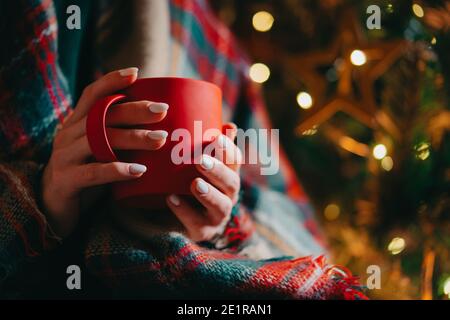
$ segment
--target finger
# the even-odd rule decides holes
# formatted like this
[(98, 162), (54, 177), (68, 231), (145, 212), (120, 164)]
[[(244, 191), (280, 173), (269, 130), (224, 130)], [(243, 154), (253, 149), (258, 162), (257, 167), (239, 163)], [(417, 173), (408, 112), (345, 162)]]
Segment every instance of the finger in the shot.
[(166, 200), (167, 204), (171, 210), (177, 218), (183, 225), (190, 236), (195, 235), (198, 231), (205, 223), (205, 219), (203, 215), (199, 214), (198, 210), (195, 210), (190, 204), (185, 201), (180, 197), (176, 195), (170, 195)]
[[(107, 131), (108, 138), (111, 148), (115, 149), (130, 150), (156, 150), (160, 148), (165, 144), (168, 133), (164, 131), (154, 131), (131, 129), (122, 129), (108, 128)], [(58, 162), (67, 164), (69, 163), (76, 164), (80, 164), (84, 162), (93, 155), (86, 134), (68, 145), (64, 148), (59, 148), (55, 153), (58, 158)]]
[(84, 188), (89, 187), (106, 184), (114, 182), (135, 179), (141, 177), (147, 170), (146, 166), (132, 163), (113, 162), (109, 163), (92, 163), (80, 166), (73, 170), (69, 178), (77, 189), (80, 190)]
[(79, 165), (83, 164), (88, 158), (92, 157), (92, 152), (86, 135), (83, 135), (71, 143), (70, 143), (53, 151), (52, 156), (56, 162), (62, 165), (78, 164)]
[(109, 109), (106, 122), (108, 126), (126, 126), (155, 123), (161, 121), (167, 115), (168, 105), (164, 103), (157, 103), (146, 101), (139, 101), (135, 102), (131, 102), (115, 105)]
[(156, 130), (154, 131), (138, 129), (127, 129), (107, 128), (107, 134), (110, 144), (113, 149), (132, 150), (156, 150), (160, 148), (165, 144), (169, 132), (162, 130)]
[(88, 111), (95, 102), (100, 99), (116, 92), (119, 90), (123, 89), (132, 84), (137, 78), (138, 68), (128, 68), (109, 73), (87, 86), (84, 90), (79, 100), (72, 116), (66, 121), (65, 126), (76, 122), (87, 115)]
[(210, 154), (208, 151), (210, 150), (214, 150), (214, 157), (220, 161), (224, 163), (229, 167), (235, 171), (239, 170), (242, 160), (242, 154), (240, 150), (233, 142), (230, 138), (224, 135), (219, 135), (207, 148), (205, 153)]
[(204, 180), (200, 178), (196, 178), (191, 184), (191, 192), (195, 197), (207, 210), (207, 215), (212, 224), (217, 225), (222, 223), (231, 213), (232, 207), (233, 205), (231, 199), (216, 188)]
[(84, 117), (77, 122), (67, 126), (63, 126), (65, 127), (56, 133), (54, 144), (58, 147), (64, 147), (72, 143), (79, 138), (86, 134), (86, 123), (87, 117)]
[(240, 179), (239, 174), (228, 167), (222, 162), (218, 160), (207, 155), (203, 155), (201, 159), (201, 163), (196, 165), (197, 169), (207, 178), (209, 182), (228, 196), (232, 201), (234, 205), (237, 201), (240, 188)]

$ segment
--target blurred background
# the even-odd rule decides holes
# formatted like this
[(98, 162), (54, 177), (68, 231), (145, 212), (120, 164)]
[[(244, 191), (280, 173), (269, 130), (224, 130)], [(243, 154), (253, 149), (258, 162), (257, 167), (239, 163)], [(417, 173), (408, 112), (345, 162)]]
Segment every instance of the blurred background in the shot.
[(310, 197), (328, 239), (334, 262), (346, 266), (366, 283), (368, 266), (377, 264), (381, 269), (381, 289), (367, 291), (372, 299), (450, 299), (450, 112), (449, 108), (450, 78), (450, 1), (365, 0), (212, 0), (211, 4), (221, 19), (233, 30), (254, 63), (249, 72), (252, 79), (261, 84), (275, 128), (280, 128), (281, 139), (304, 187)]

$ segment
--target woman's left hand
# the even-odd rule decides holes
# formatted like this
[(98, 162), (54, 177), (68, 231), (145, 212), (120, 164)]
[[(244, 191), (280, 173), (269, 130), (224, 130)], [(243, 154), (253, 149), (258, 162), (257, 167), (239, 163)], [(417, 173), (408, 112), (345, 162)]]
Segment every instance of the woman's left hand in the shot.
[(186, 200), (176, 195), (172, 195), (167, 198), (168, 206), (184, 226), (188, 237), (194, 241), (198, 242), (203, 241), (209, 241), (222, 233), (229, 219), (233, 206), (237, 203), (240, 189), (240, 181), (239, 170), (242, 156), (240, 150), (233, 142), (237, 132), (237, 127), (232, 123), (224, 125), (223, 132), (227, 133), (218, 137), (213, 141), (215, 153), (214, 157), (203, 155), (200, 164), (195, 165), (199, 171), (210, 181), (208, 182), (201, 178), (194, 179), (191, 184), (191, 191), (197, 200), (201, 203), (203, 208), (194, 207)]

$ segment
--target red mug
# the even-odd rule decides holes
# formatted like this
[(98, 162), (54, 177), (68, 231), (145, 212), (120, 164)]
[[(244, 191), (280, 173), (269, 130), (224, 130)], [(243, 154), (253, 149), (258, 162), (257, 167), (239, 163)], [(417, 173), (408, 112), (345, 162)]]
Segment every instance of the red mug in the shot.
[[(194, 130), (196, 122), (201, 124), (203, 132), (209, 129), (214, 129), (220, 133), (222, 129), (222, 97), (221, 90), (214, 84), (198, 80), (172, 77), (174, 78), (151, 78), (139, 79), (129, 87), (117, 94), (101, 99), (94, 104), (88, 115), (86, 125), (87, 138), (95, 159), (100, 162), (110, 162), (119, 161), (147, 165), (147, 171), (139, 178), (134, 180), (112, 183), (113, 198), (120, 204), (128, 207), (161, 209), (166, 207), (165, 197), (170, 194), (187, 195), (191, 194), (190, 187), (192, 180), (201, 175), (194, 165), (195, 148), (202, 148), (213, 141), (214, 137), (205, 137)], [(151, 151), (137, 150), (127, 150), (113, 151), (108, 141), (105, 121), (108, 110), (112, 107), (119, 107), (121, 102), (145, 100), (166, 103), (170, 106), (167, 115), (160, 123), (136, 126), (137, 128), (149, 130), (166, 130), (169, 134), (165, 145), (158, 150)], [(190, 163), (175, 164), (171, 157), (172, 149), (183, 142), (186, 148), (190, 148), (191, 152)], [(190, 141), (171, 141), (171, 134), (174, 130), (182, 128), (190, 134)]]

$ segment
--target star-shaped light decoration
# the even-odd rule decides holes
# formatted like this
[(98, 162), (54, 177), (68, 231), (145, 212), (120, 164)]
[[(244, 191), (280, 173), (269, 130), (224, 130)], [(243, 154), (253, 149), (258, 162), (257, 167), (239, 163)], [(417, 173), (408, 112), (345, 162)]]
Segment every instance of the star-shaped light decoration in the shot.
[[(400, 40), (369, 44), (363, 35), (354, 12), (350, 10), (345, 12), (335, 40), (328, 49), (296, 56), (292, 55), (286, 56), (284, 60), (285, 65), (290, 71), (295, 72), (306, 85), (312, 99), (306, 106), (305, 115), (296, 129), (297, 134), (301, 134), (307, 130), (322, 123), (330, 118), (339, 111), (343, 111), (369, 127), (374, 129), (381, 126), (391, 133), (398, 131), (393, 121), (377, 106), (374, 93), (374, 83), (404, 52), (409, 45), (408, 41)], [(329, 70), (335, 72), (337, 84), (332, 93), (327, 92), (330, 87), (330, 81), (324, 73), (318, 69), (328, 66), (335, 66)]]

